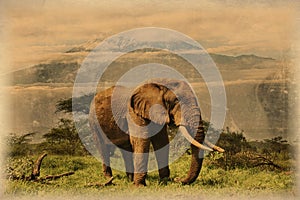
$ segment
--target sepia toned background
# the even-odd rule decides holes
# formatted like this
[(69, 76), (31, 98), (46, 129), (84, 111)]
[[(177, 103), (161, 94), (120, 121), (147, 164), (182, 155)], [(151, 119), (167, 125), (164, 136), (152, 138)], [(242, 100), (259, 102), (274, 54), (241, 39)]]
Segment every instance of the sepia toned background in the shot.
[[(3, 0), (0, 4), (0, 81), (1, 86), (0, 103), (1, 114), (0, 118), (1, 138), (10, 133), (23, 134), (29, 132), (37, 132), (34, 141), (39, 142), (43, 134), (56, 124), (59, 118), (66, 116), (62, 113), (55, 113), (55, 105), (58, 100), (72, 96), (72, 87), (78, 68), (88, 53), (104, 39), (120, 32), (135, 28), (150, 27), (161, 27), (175, 30), (184, 34), (199, 42), (210, 55), (218, 67), (223, 78), (227, 96), (227, 113), (224, 128), (229, 127), (233, 130), (244, 131), (246, 137), (253, 140), (258, 140), (278, 136), (282, 136), (292, 143), (299, 143), (298, 133), (299, 109), (298, 105), (299, 65), (299, 4), (295, 1), (228, 1), (187, 1), (181, 0), (175, 1), (141, 0), (128, 1), (114, 0), (110, 1), (66, 0), (62, 1), (54, 0), (50, 1), (44, 0), (7, 1)], [(209, 119), (210, 108), (209, 95), (205, 87), (195, 80), (192, 84), (196, 89), (202, 111), (205, 119)], [(140, 61), (127, 61), (132, 58), (144, 59), (139, 54), (132, 56), (128, 55), (124, 60), (117, 61), (113, 66), (121, 66), (124, 71)], [(112, 67), (110, 72), (104, 77), (104, 81), (108, 83), (121, 74)], [(193, 78), (192, 72), (186, 72)], [(162, 59), (165, 55), (159, 55)]]

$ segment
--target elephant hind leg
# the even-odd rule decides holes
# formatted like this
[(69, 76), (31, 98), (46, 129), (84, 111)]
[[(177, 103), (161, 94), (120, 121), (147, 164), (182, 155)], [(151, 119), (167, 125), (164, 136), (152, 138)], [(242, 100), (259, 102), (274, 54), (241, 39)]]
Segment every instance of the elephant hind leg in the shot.
[(109, 148), (105, 148), (105, 151), (101, 152), (102, 156), (101, 154), (102, 164), (103, 162), (102, 167), (102, 171), (104, 176), (108, 178), (111, 178), (112, 176), (112, 171), (110, 165), (110, 153)]
[(104, 145), (104, 148), (101, 149), (103, 150), (98, 153), (100, 153), (100, 157), (102, 161), (103, 164), (102, 165), (103, 175), (108, 178), (111, 178), (112, 176), (112, 170), (110, 166), (110, 149), (108, 145)]

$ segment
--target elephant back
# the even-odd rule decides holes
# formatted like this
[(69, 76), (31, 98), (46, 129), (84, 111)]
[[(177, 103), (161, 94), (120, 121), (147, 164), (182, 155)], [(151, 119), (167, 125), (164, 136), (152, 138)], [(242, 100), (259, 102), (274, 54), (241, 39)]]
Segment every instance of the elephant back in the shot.
[(154, 79), (150, 79), (145, 83), (153, 83), (165, 86), (167, 88), (175, 92), (178, 92), (180, 94), (181, 91), (185, 91), (185, 95), (186, 95), (186, 91), (188, 91), (188, 93), (192, 92), (191, 87), (185, 81), (181, 80), (165, 78), (152, 78)]

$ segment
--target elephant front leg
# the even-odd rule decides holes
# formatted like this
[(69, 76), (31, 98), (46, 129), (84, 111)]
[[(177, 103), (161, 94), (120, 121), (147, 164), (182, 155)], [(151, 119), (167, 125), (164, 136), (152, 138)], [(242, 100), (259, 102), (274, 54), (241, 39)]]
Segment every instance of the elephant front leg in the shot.
[(141, 185), (146, 186), (146, 181), (145, 181), (147, 173), (148, 167), (149, 148), (150, 146), (150, 139), (146, 138), (147, 139), (141, 138), (139, 138), (131, 136), (130, 139), (132, 146), (133, 150), (134, 168), (134, 184), (138, 186)]
[(123, 157), (126, 170), (126, 174), (129, 180), (132, 181), (133, 181), (133, 176), (134, 170), (133, 161), (132, 148), (130, 144), (128, 145), (127, 145), (123, 147), (121, 152)]
[(167, 132), (167, 128), (165, 125), (162, 130), (151, 138), (151, 142), (153, 146), (154, 149), (157, 162), (160, 180), (161, 181), (165, 182), (169, 180), (170, 173), (169, 166), (169, 141)]

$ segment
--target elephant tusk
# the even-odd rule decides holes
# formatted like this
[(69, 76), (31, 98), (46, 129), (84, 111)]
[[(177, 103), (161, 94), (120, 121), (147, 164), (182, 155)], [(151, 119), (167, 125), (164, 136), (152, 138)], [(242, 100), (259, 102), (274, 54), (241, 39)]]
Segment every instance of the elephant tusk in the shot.
[(200, 149), (206, 150), (208, 151), (212, 151), (214, 150), (210, 148), (203, 145), (198, 142), (193, 138), (192, 137), (188, 132), (184, 126), (179, 126), (179, 129), (180, 131), (187, 140), (193, 145), (199, 148)]
[(217, 151), (221, 153), (225, 152), (226, 151), (222, 148), (213, 144), (206, 140), (205, 139), (204, 143), (211, 148), (216, 151)]

